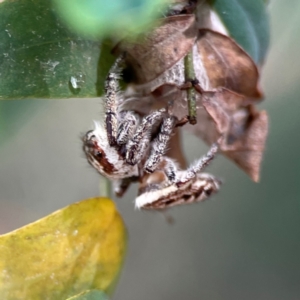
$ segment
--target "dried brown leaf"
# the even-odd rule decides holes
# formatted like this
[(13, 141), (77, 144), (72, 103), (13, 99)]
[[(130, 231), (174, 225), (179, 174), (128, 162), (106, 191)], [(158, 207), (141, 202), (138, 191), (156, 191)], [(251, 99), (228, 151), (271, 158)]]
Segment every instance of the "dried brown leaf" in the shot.
[(126, 53), (126, 63), (133, 69), (135, 74), (136, 84), (141, 84), (149, 82), (154, 79), (172, 66), (183, 57), (186, 56), (196, 40), (197, 34), (196, 24), (194, 14), (188, 15), (179, 15), (166, 18), (158, 21), (158, 25), (155, 26), (152, 31), (139, 36), (134, 40), (125, 40), (120, 42), (113, 51), (117, 55), (125, 51)]
[(260, 98), (262, 95), (258, 88), (258, 82), (259, 74), (255, 64), (251, 58), (234, 40), (229, 37), (214, 31), (206, 29), (200, 29), (197, 41), (197, 48), (209, 81), (210, 89), (221, 87), (224, 87), (228, 89), (244, 95), (250, 97)]
[(211, 128), (210, 131), (202, 129), (198, 132), (207, 143), (211, 144), (221, 135), (225, 136), (220, 146), (221, 151), (232, 160), (240, 167), (256, 182), (259, 180), (259, 172), (268, 130), (268, 118), (265, 111), (260, 112), (255, 110), (254, 106), (243, 107), (242, 105), (245, 101), (243, 96), (233, 93), (225, 89), (221, 89), (216, 92), (210, 92), (204, 93), (202, 103), (207, 112), (215, 124), (215, 130), (213, 130), (214, 126), (210, 120), (200, 126), (203, 128)]
[(134, 109), (142, 114), (148, 114), (151, 110), (158, 109), (173, 101), (173, 112), (179, 119), (187, 114), (187, 96), (186, 91), (179, 88), (185, 83), (184, 68), (184, 58), (189, 51), (193, 51), (193, 61), (196, 77), (203, 92), (197, 95), (197, 114), (198, 124), (185, 126), (210, 145), (223, 135), (224, 139), (221, 145), (221, 152), (232, 160), (245, 171), (256, 182), (259, 178), (259, 171), (265, 144), (268, 128), (268, 119), (265, 112), (256, 112), (252, 106), (263, 96), (258, 86), (259, 74), (257, 67), (249, 55), (230, 37), (209, 29), (196, 29), (194, 15), (180, 15), (166, 18), (152, 31), (137, 41), (122, 41), (118, 46), (116, 52), (127, 51), (127, 63), (134, 72), (136, 77), (125, 94), (125, 99), (122, 109)]
[[(197, 116), (198, 121), (196, 125), (185, 125), (184, 128), (203, 140), (209, 145), (217, 141), (222, 134), (224, 139), (220, 146), (221, 153), (222, 153), (233, 161), (247, 173), (254, 181), (258, 181), (261, 162), (268, 130), (268, 118), (266, 112), (256, 112), (253, 105), (249, 105), (247, 98), (224, 88), (220, 88), (213, 91), (209, 91), (203, 92), (202, 96), (198, 94), (197, 101), (198, 105)], [(180, 120), (187, 112), (186, 103), (186, 92), (171, 88), (169, 92), (167, 84), (163, 88), (162, 94), (157, 97), (152, 95), (139, 98), (132, 98), (132, 100), (124, 103), (122, 109), (131, 109), (132, 107), (141, 114), (145, 115), (152, 111), (166, 106), (171, 99), (175, 99), (174, 103), (173, 112)], [(174, 144), (170, 145), (170, 152), (166, 155), (181, 160), (182, 153), (178, 145), (178, 140), (174, 139)]]
[(177, 162), (181, 169), (185, 169), (187, 166), (186, 160), (181, 146), (181, 132), (180, 130), (176, 130), (174, 134), (171, 138), (169, 142), (169, 148), (166, 154), (168, 157), (175, 159), (176, 163)]
[(249, 122), (245, 128), (245, 131), (243, 135), (233, 143), (230, 147), (223, 149), (224, 154), (232, 160), (246, 172), (255, 182), (259, 182), (260, 167), (263, 156), (267, 134), (268, 134), (268, 116), (266, 111), (256, 111), (250, 106), (249, 113)]

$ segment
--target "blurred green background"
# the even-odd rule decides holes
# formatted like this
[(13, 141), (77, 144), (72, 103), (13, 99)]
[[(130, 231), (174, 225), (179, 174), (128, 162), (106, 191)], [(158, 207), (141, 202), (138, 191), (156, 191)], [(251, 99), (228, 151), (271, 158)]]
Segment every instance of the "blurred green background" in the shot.
[[(133, 201), (137, 192), (134, 187), (123, 199), (117, 200), (118, 207), (128, 227), (129, 235), (129, 245), (128, 256), (114, 298), (115, 300), (192, 299), (230, 300), (235, 299), (254, 300), (300, 299), (300, 110), (300, 61), (298, 57), (300, 52), (300, 4), (298, 0), (283, 1), (272, 0), (269, 5), (272, 33), (270, 50), (262, 75), (262, 85), (267, 98), (259, 107), (268, 111), (270, 118), (270, 131), (262, 167), (261, 182), (256, 184), (234, 165), (222, 157), (218, 157), (209, 169), (211, 173), (223, 178), (225, 182), (219, 194), (211, 200), (201, 204), (175, 208), (168, 212), (176, 221), (170, 225), (162, 213), (134, 211)], [(0, 101), (0, 132), (0, 233), (5, 233), (48, 214), (73, 202), (99, 194), (99, 176), (87, 163), (82, 153), (80, 135), (92, 127), (92, 121), (100, 118), (100, 99), (43, 100)], [(184, 143), (187, 156), (192, 161), (204, 153), (207, 147), (193, 136), (185, 135)]]

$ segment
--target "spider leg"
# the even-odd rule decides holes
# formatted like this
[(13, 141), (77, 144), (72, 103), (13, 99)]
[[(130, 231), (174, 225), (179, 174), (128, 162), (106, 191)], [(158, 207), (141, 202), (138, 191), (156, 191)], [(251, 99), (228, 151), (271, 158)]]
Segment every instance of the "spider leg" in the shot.
[(113, 181), (113, 188), (114, 192), (117, 197), (122, 197), (127, 190), (131, 184), (132, 182), (136, 182), (138, 179), (138, 177), (127, 177), (129, 178), (124, 178), (116, 180)]
[(184, 170), (182, 174), (179, 181), (176, 182), (177, 186), (179, 186), (186, 183), (194, 178), (213, 160), (219, 149), (219, 144), (218, 142), (213, 144), (209, 150), (206, 155), (201, 158), (192, 165), (185, 171)]
[(154, 126), (164, 118), (166, 114), (166, 109), (161, 109), (156, 111), (155, 111), (148, 115), (143, 118), (141, 124), (138, 126), (136, 131), (132, 138), (128, 141), (126, 149), (127, 150), (126, 155), (126, 160), (128, 164), (134, 165), (140, 162), (143, 157), (144, 157), (150, 142), (151, 136), (152, 131)]
[(118, 126), (118, 112), (117, 112), (119, 92), (119, 83), (118, 81), (120, 77), (121, 64), (124, 60), (124, 55), (122, 55), (117, 58), (115, 62), (111, 68), (106, 78), (105, 85), (105, 106), (104, 104), (105, 112), (105, 124), (104, 124), (107, 134), (108, 139), (110, 146), (116, 145), (117, 132)]
[(130, 138), (132, 138), (133, 135), (138, 125), (139, 120), (139, 116), (133, 111), (123, 111), (121, 114), (121, 120), (119, 123), (117, 134), (117, 144), (120, 145), (126, 144)]
[(164, 165), (163, 170), (167, 177), (170, 182), (175, 183), (178, 181), (178, 176), (177, 176), (179, 169), (177, 165), (173, 159), (167, 157), (163, 157)]
[(165, 117), (160, 128), (159, 134), (158, 134), (156, 138), (153, 142), (152, 144), (152, 148), (150, 156), (146, 162), (144, 168), (146, 172), (151, 173), (155, 171), (160, 162), (162, 158), (165, 154), (167, 150), (168, 144), (172, 134), (177, 122), (177, 118), (174, 116), (168, 115), (170, 116)]
[(162, 162), (159, 168), (163, 170), (167, 177), (170, 182), (175, 183), (179, 187), (183, 185), (197, 177), (200, 172), (213, 160), (218, 151), (219, 147), (219, 142), (213, 144), (206, 155), (201, 158), (192, 165), (186, 170), (180, 170), (174, 160), (165, 156), (161, 158)]

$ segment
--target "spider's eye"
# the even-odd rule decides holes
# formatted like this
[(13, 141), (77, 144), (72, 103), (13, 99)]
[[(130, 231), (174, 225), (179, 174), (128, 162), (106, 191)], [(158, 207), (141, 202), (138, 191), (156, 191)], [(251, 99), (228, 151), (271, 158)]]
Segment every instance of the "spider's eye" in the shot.
[(103, 155), (102, 152), (98, 151), (96, 151), (95, 154), (96, 157), (100, 159), (100, 157), (101, 159)]
[(83, 141), (85, 145), (86, 144), (88, 146), (92, 146), (93, 144), (93, 140), (95, 139), (95, 135), (93, 134), (93, 130), (88, 131), (83, 137)]
[(95, 140), (95, 135), (93, 134), (89, 134), (91, 135), (87, 135), (87, 140), (88, 142), (92, 142), (93, 143), (94, 138)]

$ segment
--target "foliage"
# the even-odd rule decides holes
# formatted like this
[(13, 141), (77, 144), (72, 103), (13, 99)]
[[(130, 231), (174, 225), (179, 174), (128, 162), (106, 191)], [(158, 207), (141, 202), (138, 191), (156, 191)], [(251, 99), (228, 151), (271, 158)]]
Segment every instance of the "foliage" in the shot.
[[(104, 78), (115, 57), (111, 56), (112, 42), (130, 33), (144, 31), (151, 20), (163, 11), (163, 6), (167, 1), (160, 0), (100, 1), (56, 0), (5, 0), (0, 2), (0, 99), (47, 98), (94, 97), (102, 94)], [(26, 298), (31, 299), (97, 299), (107, 299), (104, 293), (109, 293), (113, 287), (121, 266), (125, 249), (125, 230), (121, 219), (110, 199), (94, 198), (71, 205), (36, 222), (0, 237), (0, 295), (6, 299)], [(265, 57), (269, 40), (268, 19), (266, 13), (264, 1), (230, 0), (209, 0), (210, 4), (220, 17), (232, 38), (244, 48), (257, 64), (262, 63)], [(220, 105), (227, 94), (226, 90), (221, 100), (214, 94), (211, 99), (218, 103), (218, 109), (206, 106), (215, 121), (221, 120), (217, 113), (230, 111), (228, 107)], [(188, 50), (196, 40), (199, 45), (206, 40), (199, 38), (197, 31), (190, 45), (185, 44)], [(229, 117), (226, 123), (232, 123)]]
[[(95, 97), (103, 92), (102, 85), (109, 66), (110, 66), (114, 58), (110, 55), (111, 43), (103, 39), (109, 31), (115, 40), (117, 30), (125, 35), (124, 29), (131, 28), (133, 23), (136, 28), (143, 28), (144, 19), (148, 22), (153, 14), (149, 12), (149, 7), (154, 7), (153, 1), (146, 0), (126, 1), (104, 1), (90, 1), (58, 0), (54, 9), (51, 0), (6, 0), (0, 3), (0, 64), (0, 99), (43, 98)], [(227, 27), (232, 37), (236, 39), (252, 57), (257, 62), (261, 62), (264, 58), (268, 44), (268, 21), (264, 5), (261, 0), (252, 1), (222, 0), (216, 0), (211, 3)], [(68, 14), (67, 18), (73, 25), (67, 26), (58, 16)], [(95, 36), (95, 30), (99, 33), (97, 41), (91, 39), (87, 36)], [(83, 31), (91, 33), (83, 35), (78, 33), (78, 25)], [(90, 25), (83, 25), (85, 20), (89, 21)], [(157, 5), (163, 1), (155, 0)], [(139, 9), (138, 14), (134, 8)], [(128, 10), (124, 10), (124, 4)], [(84, 13), (86, 17), (79, 15)], [(132, 19), (132, 15), (138, 17)]]
[(98, 289), (109, 293), (113, 287), (121, 267), (125, 250), (126, 233), (124, 227), (123, 222), (112, 201), (106, 198), (92, 198), (71, 205), (33, 223), (0, 237), (0, 294), (3, 299), (65, 299), (91, 289)]
[(269, 22), (265, 3), (261, 0), (255, 0), (251, 1), (247, 0), (210, 0), (213, 7), (217, 12), (232, 36), (251, 56), (256, 63), (262, 63), (265, 58), (269, 43)]

